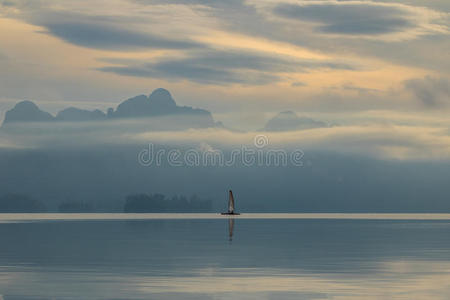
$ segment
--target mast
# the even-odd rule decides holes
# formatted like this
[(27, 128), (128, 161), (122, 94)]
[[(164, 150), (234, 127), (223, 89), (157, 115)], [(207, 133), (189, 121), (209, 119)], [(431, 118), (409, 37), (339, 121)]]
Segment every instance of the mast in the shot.
[(231, 190), (229, 190), (229, 198), (228, 209), (228, 213), (234, 213), (234, 207), (235, 207), (233, 194)]

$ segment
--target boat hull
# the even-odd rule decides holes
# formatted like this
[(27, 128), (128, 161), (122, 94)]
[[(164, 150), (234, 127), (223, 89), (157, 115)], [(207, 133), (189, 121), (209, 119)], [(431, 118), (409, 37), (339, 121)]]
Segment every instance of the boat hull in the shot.
[(227, 213), (221, 213), (221, 215), (240, 215), (240, 213), (231, 213), (225, 212)]

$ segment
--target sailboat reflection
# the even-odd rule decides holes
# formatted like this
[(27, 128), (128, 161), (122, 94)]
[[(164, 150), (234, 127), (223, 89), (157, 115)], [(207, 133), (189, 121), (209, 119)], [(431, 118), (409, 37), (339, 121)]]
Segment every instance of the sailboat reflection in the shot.
[(233, 237), (234, 223), (235, 222), (234, 218), (229, 218), (228, 220), (229, 236), (229, 241), (231, 242)]

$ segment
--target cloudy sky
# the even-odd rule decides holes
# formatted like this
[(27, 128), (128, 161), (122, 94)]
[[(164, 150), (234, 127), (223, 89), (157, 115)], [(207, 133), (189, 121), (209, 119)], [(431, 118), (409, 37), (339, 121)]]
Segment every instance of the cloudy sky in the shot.
[(58, 1), (46, 0), (0, 0), (0, 109), (2, 113), (22, 99), (33, 100), (42, 108), (53, 113), (67, 106), (107, 109), (134, 95), (148, 94), (157, 87), (164, 87), (171, 91), (178, 103), (208, 109), (225, 124), (252, 130), (263, 127), (265, 121), (279, 111), (294, 110), (299, 114), (343, 125), (358, 126), (376, 123), (377, 129), (388, 124), (406, 127), (408, 137), (414, 127), (420, 133), (433, 132), (445, 137), (447, 150), (450, 106), (450, 2), (446, 0), (361, 1), (251, 0), (210, 1), (206, 0), (175, 0), (171, 1), (123, 0)]

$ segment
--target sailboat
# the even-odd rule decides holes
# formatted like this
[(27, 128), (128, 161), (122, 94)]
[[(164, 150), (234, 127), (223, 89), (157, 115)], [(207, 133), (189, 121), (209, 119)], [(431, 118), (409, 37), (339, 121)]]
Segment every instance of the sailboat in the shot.
[(229, 197), (228, 208), (228, 212), (224, 212), (220, 214), (223, 215), (239, 215), (239, 213), (237, 213), (233, 210), (235, 210), (235, 204), (233, 194), (231, 190), (229, 190)]

